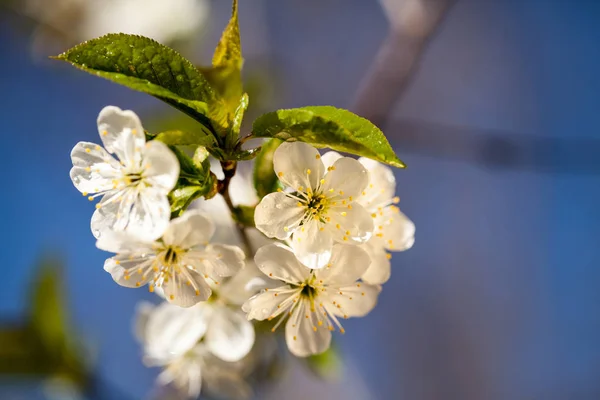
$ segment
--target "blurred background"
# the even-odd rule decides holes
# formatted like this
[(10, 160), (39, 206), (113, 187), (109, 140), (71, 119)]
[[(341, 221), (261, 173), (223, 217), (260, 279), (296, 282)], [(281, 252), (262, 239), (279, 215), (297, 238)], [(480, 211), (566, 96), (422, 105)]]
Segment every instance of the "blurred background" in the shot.
[[(240, 14), (246, 83), (254, 116), (273, 109), (325, 103), (350, 109), (373, 120), (383, 129), (407, 170), (395, 170), (402, 210), (417, 224), (416, 244), (410, 251), (394, 254), (392, 279), (385, 285), (377, 308), (366, 318), (348, 321), (338, 343), (344, 361), (341, 380), (326, 382), (293, 365), (277, 383), (260, 391), (260, 399), (555, 400), (600, 400), (600, 156), (600, 74), (600, 2), (587, 0), (289, 0), (241, 0)], [(31, 333), (32, 315), (53, 315), (46, 301), (31, 294), (37, 286), (64, 300), (67, 312), (61, 345), (88, 360), (87, 368), (74, 361), (62, 368), (69, 373), (89, 370), (98, 390), (89, 399), (142, 399), (152, 393), (157, 370), (143, 367), (131, 327), (135, 304), (149, 293), (119, 288), (102, 268), (106, 254), (96, 249), (88, 225), (93, 206), (78, 193), (69, 179), (69, 152), (76, 141), (97, 141), (96, 116), (108, 103), (138, 112), (148, 130), (173, 122), (177, 116), (159, 101), (46, 59), (79, 42), (113, 31), (144, 34), (173, 45), (198, 64), (206, 64), (231, 11), (229, 0), (109, 0), (0, 0), (0, 87), (2, 91), (0, 164), (5, 182), (0, 199), (2, 288), (0, 296), (0, 372), (15, 372), (22, 354), (57, 351), (52, 342), (21, 339)], [(0, 399), (83, 398), (57, 381), (0, 374)], [(39, 265), (61, 265), (60, 276), (51, 274)]]

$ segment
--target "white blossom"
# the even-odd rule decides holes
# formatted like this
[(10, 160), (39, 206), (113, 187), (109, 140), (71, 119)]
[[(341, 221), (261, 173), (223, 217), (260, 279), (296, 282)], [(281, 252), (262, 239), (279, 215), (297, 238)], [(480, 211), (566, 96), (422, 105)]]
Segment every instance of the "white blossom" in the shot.
[(148, 366), (158, 366), (164, 368), (156, 380), (163, 386), (170, 384), (183, 394), (191, 398), (197, 398), (203, 388), (219, 393), (229, 394), (231, 398), (245, 399), (249, 397), (251, 391), (243, 378), (243, 366), (240, 362), (248, 353), (252, 347), (255, 336), (253, 327), (239, 312), (221, 305), (206, 303), (200, 303), (193, 307), (185, 308), (178, 307), (165, 302), (156, 307), (147, 303), (142, 303), (138, 309), (136, 324), (136, 336), (143, 345), (144, 355), (144, 363)]
[(152, 242), (143, 242), (131, 237), (108, 232), (98, 239), (97, 248), (118, 254), (106, 260), (104, 269), (111, 274), (116, 283), (126, 287), (138, 287), (148, 284), (151, 292), (157, 287), (161, 287), (164, 292), (166, 300), (182, 307), (189, 307), (200, 301), (205, 301), (211, 296), (212, 290), (209, 283), (218, 284), (218, 278), (232, 275), (243, 267), (245, 255), (239, 247), (220, 244), (208, 244), (214, 232), (214, 225), (208, 217), (199, 211), (189, 211), (171, 221), (161, 240)]
[(365, 168), (356, 160), (343, 156), (326, 169), (317, 150), (310, 145), (300, 142), (286, 143), (280, 145), (273, 157), (274, 169), (281, 182), (288, 187), (287, 191), (272, 193), (264, 197), (256, 208), (255, 217), (256, 227), (268, 237), (284, 240), (291, 236), (291, 243), (299, 259), (309, 268), (322, 268), (329, 262), (334, 242), (357, 244), (366, 242), (371, 236), (373, 229), (373, 222), (367, 211), (356, 201), (368, 184), (368, 174)]
[(291, 248), (279, 243), (274, 243), (261, 248), (256, 252), (255, 261), (259, 269), (270, 278), (281, 282), (281, 286), (273, 289), (267, 289), (249, 299), (242, 307), (250, 319), (262, 320), (280, 318), (274, 326), (273, 331), (287, 318), (285, 330), (286, 343), (293, 354), (300, 357), (321, 353), (329, 347), (331, 339), (331, 333), (337, 326), (342, 333), (345, 333), (338, 319), (343, 318), (364, 316), (375, 306), (380, 290), (379, 286), (366, 284), (358, 281), (369, 266), (370, 260), (368, 254), (358, 246), (334, 244), (331, 259), (323, 269), (310, 269), (299, 262)]
[[(368, 242), (361, 246), (371, 257), (371, 265), (362, 277), (364, 281), (373, 284), (383, 284), (388, 280), (391, 274), (390, 251), (402, 251), (410, 249), (414, 243), (415, 225), (395, 204), (399, 203), (399, 198), (395, 196), (396, 182), (393, 172), (390, 168), (376, 161), (361, 156), (359, 162), (367, 169), (369, 176), (369, 184), (356, 200), (367, 210), (373, 220), (374, 228), (373, 234)], [(339, 153), (331, 151), (324, 154), (322, 158), (325, 165), (332, 165), (342, 157)]]
[[(94, 236), (99, 237), (108, 229), (116, 231), (123, 231), (142, 240), (154, 240), (161, 236), (169, 224), (170, 208), (167, 196), (176, 183), (179, 173), (179, 163), (176, 157), (166, 145), (157, 141), (146, 143), (144, 130), (138, 117), (134, 112), (128, 110), (124, 111), (114, 106), (107, 106), (98, 115), (98, 129), (105, 148), (91, 142), (78, 142), (71, 152), (73, 165), (70, 175), (75, 187), (92, 201), (98, 196), (102, 196), (92, 217), (91, 226)], [(117, 155), (118, 161), (111, 154)]]

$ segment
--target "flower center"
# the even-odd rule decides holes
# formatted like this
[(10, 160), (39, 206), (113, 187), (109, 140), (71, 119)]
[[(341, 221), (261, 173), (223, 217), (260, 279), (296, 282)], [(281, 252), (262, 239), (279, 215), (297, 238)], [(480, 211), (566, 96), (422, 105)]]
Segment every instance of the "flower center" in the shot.
[(314, 194), (308, 193), (306, 201), (306, 205), (309, 219), (311, 217), (325, 223), (325, 218), (329, 204), (327, 197), (323, 194)]

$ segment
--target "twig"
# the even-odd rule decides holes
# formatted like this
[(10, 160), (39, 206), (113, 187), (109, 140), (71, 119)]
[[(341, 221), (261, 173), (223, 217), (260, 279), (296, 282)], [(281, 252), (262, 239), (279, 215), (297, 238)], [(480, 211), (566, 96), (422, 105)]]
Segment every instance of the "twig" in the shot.
[[(237, 161), (221, 161), (221, 165), (224, 173), (224, 179), (218, 182), (218, 191), (224, 199), (235, 221), (236, 211), (236, 207), (233, 205), (229, 191), (230, 183), (236, 172), (237, 166)], [(236, 221), (235, 222), (236, 227), (243, 243), (244, 251), (248, 257), (252, 256), (252, 246), (244, 225)]]

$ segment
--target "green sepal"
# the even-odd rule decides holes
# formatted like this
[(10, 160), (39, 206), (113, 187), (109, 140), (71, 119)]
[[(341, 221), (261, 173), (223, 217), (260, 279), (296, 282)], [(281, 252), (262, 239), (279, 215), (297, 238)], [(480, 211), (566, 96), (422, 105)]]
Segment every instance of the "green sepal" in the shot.
[(276, 139), (270, 139), (263, 144), (260, 151), (256, 157), (253, 170), (253, 182), (259, 199), (261, 199), (268, 194), (273, 192), (281, 187), (279, 180), (273, 168), (273, 156), (275, 151), (283, 141)]
[(370, 158), (402, 169), (406, 165), (398, 159), (382, 131), (369, 121), (349, 111), (329, 106), (308, 106), (300, 108), (279, 110), (262, 115), (253, 123), (253, 136), (258, 137), (265, 137), (276, 138), (287, 141), (299, 140), (320, 148), (326, 147), (336, 150)]
[(255, 206), (240, 205), (236, 207), (233, 211), (232, 216), (235, 221), (240, 224), (247, 227), (255, 227), (254, 218)]

